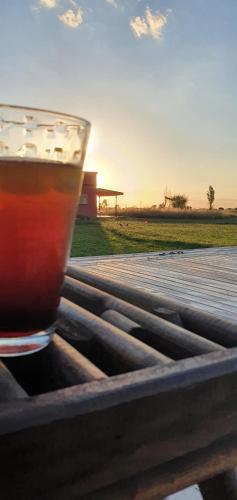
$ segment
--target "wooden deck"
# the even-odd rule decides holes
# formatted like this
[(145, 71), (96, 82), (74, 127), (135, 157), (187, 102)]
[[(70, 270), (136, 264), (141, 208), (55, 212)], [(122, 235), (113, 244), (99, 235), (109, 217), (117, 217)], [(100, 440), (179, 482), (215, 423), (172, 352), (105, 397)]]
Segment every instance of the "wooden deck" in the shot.
[[(170, 296), (215, 314), (226, 319), (237, 321), (237, 247), (213, 248), (212, 249), (149, 253), (91, 257), (75, 258), (70, 260), (73, 264), (89, 270), (99, 275), (117, 280), (141, 289), (165, 296)], [(197, 485), (165, 498), (168, 500), (201, 500), (202, 496)]]
[(165, 296), (169, 296), (188, 303), (219, 316), (237, 321), (237, 247), (221, 247), (217, 248), (196, 250), (134, 254), (107, 256), (74, 258), (69, 261), (74, 264), (91, 270), (100, 275), (115, 279), (141, 289)]

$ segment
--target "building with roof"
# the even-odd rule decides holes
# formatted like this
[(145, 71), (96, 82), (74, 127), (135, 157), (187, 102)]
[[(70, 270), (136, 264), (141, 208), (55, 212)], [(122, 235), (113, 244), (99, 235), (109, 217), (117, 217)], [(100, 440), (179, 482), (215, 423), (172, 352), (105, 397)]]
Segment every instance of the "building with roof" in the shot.
[(99, 208), (100, 206), (100, 200), (102, 196), (106, 198), (109, 197), (114, 197), (115, 203), (115, 216), (117, 211), (117, 197), (122, 195), (125, 193), (118, 191), (100, 188), (97, 188), (97, 172), (85, 172), (84, 177), (79, 205), (77, 215), (84, 217), (97, 217), (97, 196), (99, 200)]

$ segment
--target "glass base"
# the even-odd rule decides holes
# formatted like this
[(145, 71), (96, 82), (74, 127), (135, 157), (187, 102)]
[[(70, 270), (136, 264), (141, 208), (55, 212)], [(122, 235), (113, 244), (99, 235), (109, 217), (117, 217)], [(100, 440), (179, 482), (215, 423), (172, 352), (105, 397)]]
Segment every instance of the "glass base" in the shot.
[(49, 329), (31, 335), (14, 337), (1, 337), (1, 331), (0, 334), (0, 357), (12, 357), (26, 355), (34, 353), (41, 350), (48, 345), (54, 332), (54, 328), (50, 327)]

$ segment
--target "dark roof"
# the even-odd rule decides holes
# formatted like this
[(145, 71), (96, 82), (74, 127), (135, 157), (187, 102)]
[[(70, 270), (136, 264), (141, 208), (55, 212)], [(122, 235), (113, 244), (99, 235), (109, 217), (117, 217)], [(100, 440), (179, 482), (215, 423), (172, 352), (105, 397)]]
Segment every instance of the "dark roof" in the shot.
[(125, 194), (122, 192), (101, 188), (96, 188), (96, 195), (99, 196), (103, 196), (107, 197), (112, 196), (119, 196)]

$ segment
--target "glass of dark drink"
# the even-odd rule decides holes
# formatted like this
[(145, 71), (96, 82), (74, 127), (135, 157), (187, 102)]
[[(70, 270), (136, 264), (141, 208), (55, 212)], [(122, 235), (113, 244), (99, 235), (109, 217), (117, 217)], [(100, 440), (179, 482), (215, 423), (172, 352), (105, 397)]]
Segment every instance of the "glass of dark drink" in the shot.
[(90, 128), (89, 122), (76, 116), (35, 109), (0, 104), (0, 356), (14, 356), (32, 353), (41, 349), (49, 343), (54, 327), (67, 258), (69, 253), (73, 227), (82, 181), (82, 171)]

